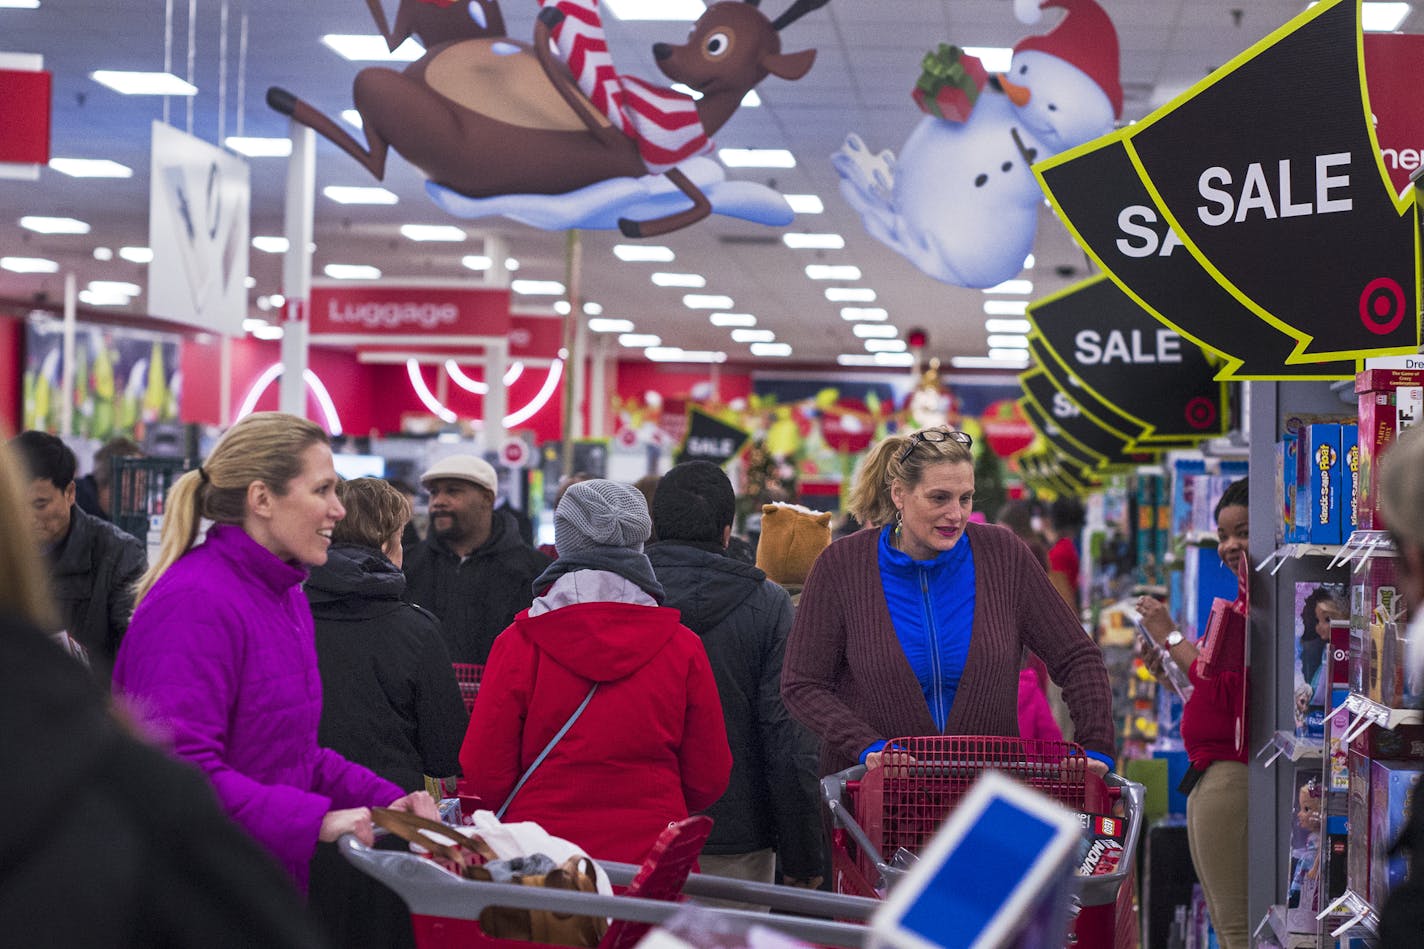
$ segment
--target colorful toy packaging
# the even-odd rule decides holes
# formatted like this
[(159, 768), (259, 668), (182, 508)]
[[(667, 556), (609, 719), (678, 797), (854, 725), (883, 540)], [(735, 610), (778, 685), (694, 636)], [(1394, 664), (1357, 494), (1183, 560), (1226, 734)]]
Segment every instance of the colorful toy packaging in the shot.
[(1376, 907), (1383, 906), (1390, 889), (1402, 882), (1408, 871), (1407, 859), (1403, 855), (1391, 856), (1389, 850), (1407, 821), (1409, 802), (1415, 785), (1424, 771), (1424, 762), (1373, 761), (1371, 769), (1370, 786), (1370, 864), (1369, 891), (1371, 904)]
[(1385, 527), (1377, 511), (1379, 484), (1379, 459), (1399, 433), (1415, 424), (1424, 410), (1424, 360), (1419, 357), (1403, 357), (1399, 359), (1368, 360), (1366, 370), (1357, 374), (1355, 388), (1358, 404), (1359, 491), (1358, 506), (1358, 528), (1363, 529), (1381, 529)]
[(1340, 455), (1341, 427), (1338, 423), (1316, 423), (1305, 426), (1300, 433), (1297, 494), (1300, 500), (1296, 515), (1298, 520), (1304, 515), (1306, 541), (1313, 544), (1333, 545), (1341, 543), (1341, 512), (1342, 464)]

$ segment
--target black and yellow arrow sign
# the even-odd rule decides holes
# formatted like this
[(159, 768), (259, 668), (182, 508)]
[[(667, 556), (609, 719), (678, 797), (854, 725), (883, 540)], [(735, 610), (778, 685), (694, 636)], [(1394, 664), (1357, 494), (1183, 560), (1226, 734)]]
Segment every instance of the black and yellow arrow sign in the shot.
[(1053, 456), (1062, 459), (1065, 467), (1077, 472), (1096, 470), (1103, 462), (1102, 456), (1089, 451), (1067, 439), (1046, 411), (1025, 395), (1018, 403), (1029, 423), (1039, 435), (1045, 447)]
[(1070, 396), (1057, 388), (1045, 373), (1036, 368), (1019, 375), (1020, 385), (1028, 399), (1037, 404), (1068, 441), (1101, 459), (1096, 467), (1103, 468), (1138, 465), (1152, 462), (1155, 457), (1152, 453), (1130, 450), (1126, 438), (1099, 425), (1083, 412)]
[(1375, 138), (1364, 80), (1359, 0), (1324, 0), (1230, 62), (1174, 102), (1130, 128), (1123, 142), (1158, 210), (1202, 266), (1243, 305), (1297, 341), (1288, 363), (1414, 353), (1419, 345), (1419, 279), (1415, 210), (1391, 186)]
[(1123, 144), (1126, 129), (1033, 165), (1046, 194), (1075, 239), (1127, 296), (1163, 325), (1224, 360), (1216, 374), (1220, 380), (1329, 379), (1353, 378), (1355, 361), (1291, 364), (1286, 361), (1296, 349), (1297, 339), (1259, 316), (1224, 287), (1192, 255), (1160, 213)]

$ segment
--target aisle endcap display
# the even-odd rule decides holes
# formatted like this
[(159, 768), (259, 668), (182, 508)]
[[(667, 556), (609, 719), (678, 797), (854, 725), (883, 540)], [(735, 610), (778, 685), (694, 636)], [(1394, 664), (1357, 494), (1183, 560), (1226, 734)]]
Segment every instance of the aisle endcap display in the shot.
[(1263, 767), (1269, 767), (1282, 757), (1292, 763), (1307, 759), (1320, 759), (1325, 751), (1323, 739), (1299, 736), (1292, 730), (1277, 730), (1255, 755), (1258, 760), (1269, 751), (1275, 750), (1273, 754), (1263, 762)]

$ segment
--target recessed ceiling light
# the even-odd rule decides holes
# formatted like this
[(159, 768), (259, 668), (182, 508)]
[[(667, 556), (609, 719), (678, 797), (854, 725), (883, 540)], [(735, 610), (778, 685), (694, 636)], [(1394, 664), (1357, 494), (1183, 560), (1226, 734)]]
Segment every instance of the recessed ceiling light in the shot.
[(515, 258), (511, 257), (507, 257), (505, 261), (505, 269), (511, 273), (519, 271), (522, 264)]
[(812, 194), (787, 194), (783, 196), (794, 213), (801, 214), (819, 214), (824, 213), (824, 204), (818, 195)]
[(988, 355), (990, 359), (1007, 362), (1017, 362), (1022, 365), (1029, 361), (1029, 355), (1027, 350), (1006, 348), (993, 348), (988, 350)]
[(785, 233), (782, 238), (784, 244), (790, 249), (842, 249), (845, 245), (844, 239), (841, 235), (832, 233)]
[(724, 148), (718, 150), (718, 158), (727, 168), (773, 168), (788, 169), (796, 167), (795, 156), (787, 149)]
[(41, 234), (87, 234), (90, 230), (90, 225), (82, 221), (67, 217), (24, 216), (18, 221), (21, 227)]
[(878, 338), (885, 339), (894, 338), (899, 335), (897, 328), (889, 324), (871, 323), (855, 323), (852, 328), (855, 336), (863, 339)]
[(877, 352), (874, 357), (877, 365), (884, 366), (913, 366), (916, 361), (915, 355), (907, 352)]
[(0, 268), (17, 273), (57, 273), (59, 268), (57, 261), (41, 258), (5, 256), (0, 258)]
[(394, 205), (398, 203), (398, 197), (392, 192), (382, 187), (366, 186), (325, 186), (322, 193), (330, 199), (343, 204)]
[(951, 365), (955, 368), (1015, 369), (1020, 369), (1023, 365), (1022, 360), (1003, 360), (993, 359), (986, 356), (957, 356), (950, 358)]
[(984, 294), (1007, 294), (1030, 295), (1034, 293), (1032, 281), (1025, 279), (1010, 279), (988, 288), (982, 289)]
[(1024, 264), (1024, 269), (1034, 269), (1037, 260), (1033, 254), (1029, 254), (1026, 258)]
[(864, 345), (867, 351), (872, 353), (885, 352), (904, 352), (908, 346), (904, 340), (896, 339), (870, 339), (865, 341)]
[(460, 242), (467, 239), (467, 233), (462, 229), (452, 225), (433, 225), (407, 224), (400, 227), (401, 234), (411, 240), (421, 242)]
[(1412, 5), (1406, 2), (1363, 2), (1361, 12), (1362, 29), (1367, 32), (1392, 32), (1398, 29), (1412, 11)]
[(247, 289), (252, 289), (256, 287), (257, 283), (256, 278), (250, 275), (249, 275), (244, 278), (244, 287)]
[(848, 321), (884, 321), (889, 317), (886, 309), (879, 307), (844, 307), (839, 311), (842, 319)]
[(286, 253), (290, 247), (288, 238), (281, 236), (262, 235), (253, 237), (251, 243), (254, 248), (267, 253)]
[(731, 297), (723, 295), (695, 294), (688, 294), (683, 297), (683, 304), (691, 309), (701, 309), (726, 310), (734, 306), (734, 302)]
[(713, 313), (708, 317), (713, 326), (726, 327), (754, 327), (757, 323), (757, 319), (753, 314), (745, 313)]
[(619, 345), (629, 348), (644, 348), (661, 346), (661, 339), (658, 335), (648, 334), (630, 333), (626, 332), (618, 336)]
[(553, 305), (554, 312), (561, 316), (565, 316), (572, 312), (572, 308), (569, 302), (564, 299), (559, 299)]
[(79, 178), (131, 178), (134, 171), (126, 165), (107, 159), (53, 158), (49, 162), (49, 167), (66, 175)]
[(292, 150), (291, 139), (286, 137), (227, 136), (225, 143), (228, 148), (245, 156), (254, 158), (265, 157), (289, 157)]
[(967, 54), (980, 59), (986, 72), (992, 75), (1007, 73), (1012, 60), (1013, 52), (1012, 48), (1004, 47), (964, 47), (963, 51)]
[(1027, 337), (1023, 335), (1009, 334), (994, 334), (987, 337), (987, 346), (992, 349), (1020, 349), (1027, 350), (1029, 345)]
[(321, 37), (321, 42), (348, 61), (359, 62), (412, 62), (421, 58), (425, 52), (421, 44), (409, 37), (392, 53), (384, 37), (375, 35), (328, 34)]
[(88, 290), (101, 295), (120, 294), (130, 297), (140, 295), (141, 289), (137, 284), (124, 281), (115, 281), (95, 280), (86, 285)]
[(115, 255), (111, 248), (104, 246), (96, 246), (93, 250), (92, 255), (95, 260), (103, 262), (111, 261)]
[(765, 329), (738, 328), (731, 331), (731, 337), (735, 342), (744, 343), (765, 343), (775, 341), (775, 335), (773, 331)]
[(648, 360), (663, 362), (712, 363), (721, 363), (726, 361), (726, 353), (719, 351), (690, 351), (675, 347), (651, 347), (643, 351)]
[(705, 12), (706, 8), (702, 0), (605, 0), (605, 6), (616, 17), (621, 20), (648, 20), (695, 21)]
[(152, 250), (147, 247), (131, 246), (121, 247), (118, 253), (121, 258), (133, 263), (144, 264), (151, 263), (154, 255)]
[(171, 73), (122, 71), (112, 70), (98, 70), (90, 73), (90, 77), (95, 81), (121, 94), (134, 95), (193, 96), (198, 92), (196, 87)]
[(601, 333), (630, 333), (636, 328), (631, 320), (610, 318), (595, 318), (588, 321), (589, 331)]
[(806, 266), (805, 271), (808, 278), (815, 280), (859, 280), (862, 275), (861, 270), (855, 265), (837, 265), (813, 264)]
[(990, 333), (1002, 333), (1025, 334), (1031, 331), (1031, 323), (1025, 319), (992, 318), (985, 321), (985, 330)]
[(462, 265), (469, 269), (476, 271), (482, 271), (486, 270), (491, 266), (492, 262), (491, 257), (484, 255), (466, 255), (461, 258)]
[(825, 289), (825, 296), (830, 302), (863, 303), (874, 302), (877, 298), (876, 292), (871, 288), (849, 287), (831, 287)]
[(513, 292), (521, 295), (538, 296), (562, 296), (565, 292), (565, 285), (559, 281), (549, 280), (518, 279), (511, 281), (510, 288)]
[(341, 118), (349, 124), (358, 129), (364, 129), (364, 122), (359, 112), (354, 109), (344, 109), (340, 114)]
[(750, 346), (750, 350), (753, 355), (767, 357), (788, 357), (792, 355), (792, 347), (789, 343), (781, 342), (764, 342), (762, 343), (754, 343)]
[(106, 294), (86, 289), (78, 292), (78, 299), (83, 303), (93, 306), (125, 306), (129, 304), (132, 298), (123, 294)]
[(761, 106), (762, 102), (756, 90), (752, 89), (745, 94), (741, 102), (741, 107), (750, 108), (756, 108)]
[(269, 296), (269, 302), (272, 307), (279, 310), (285, 306), (286, 300), (285, 296), (280, 293), (274, 293)]
[(675, 258), (675, 254), (669, 247), (657, 245), (642, 245), (618, 244), (613, 247), (613, 253), (621, 260), (627, 262), (672, 262)]
[(368, 265), (329, 264), (324, 267), (324, 274), (334, 279), (367, 280), (379, 279), (382, 274), (378, 268)]
[(993, 316), (1022, 316), (1027, 312), (1028, 301), (1022, 300), (999, 300), (991, 299), (984, 302), (983, 310), (985, 314)]
[(661, 272), (656, 272), (651, 275), (651, 281), (656, 285), (662, 287), (694, 288), (703, 288), (706, 284), (705, 278), (697, 274), (692, 274)]

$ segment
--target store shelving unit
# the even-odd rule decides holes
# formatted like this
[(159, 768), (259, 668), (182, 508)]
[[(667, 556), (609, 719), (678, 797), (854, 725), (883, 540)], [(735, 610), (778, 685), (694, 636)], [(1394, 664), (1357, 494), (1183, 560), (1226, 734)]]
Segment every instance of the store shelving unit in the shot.
[(1282, 758), (1294, 764), (1303, 760), (1318, 761), (1323, 755), (1324, 744), (1322, 739), (1299, 737), (1291, 730), (1277, 730), (1258, 752), (1256, 756), (1258, 760), (1269, 752), (1274, 752), (1263, 763), (1263, 767), (1269, 767)]
[(1313, 932), (1308, 933), (1291, 931), (1288, 927), (1288, 909), (1280, 905), (1272, 905), (1253, 933), (1253, 938), (1259, 941), (1268, 928), (1279, 949), (1315, 949), (1317, 938)]
[(1378, 933), (1378, 915), (1368, 901), (1348, 889), (1343, 895), (1329, 905), (1317, 916), (1317, 920), (1342, 919), (1343, 921), (1329, 929), (1330, 938), (1337, 938), (1359, 927), (1363, 935), (1374, 938)]

